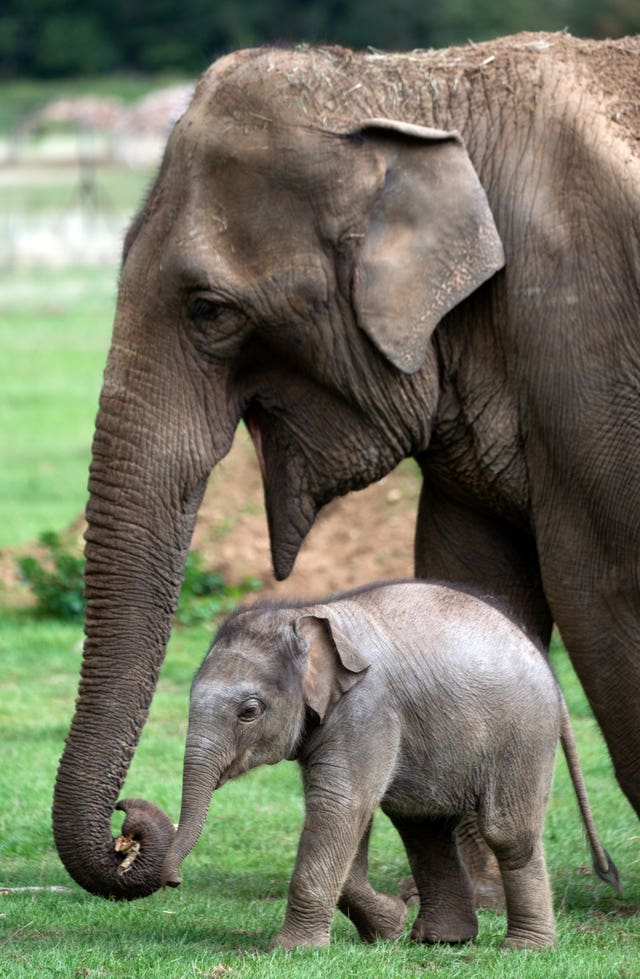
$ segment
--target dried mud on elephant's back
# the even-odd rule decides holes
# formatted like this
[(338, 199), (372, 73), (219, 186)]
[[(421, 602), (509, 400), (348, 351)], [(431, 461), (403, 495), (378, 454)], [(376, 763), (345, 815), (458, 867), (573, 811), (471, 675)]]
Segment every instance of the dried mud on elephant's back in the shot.
[(582, 41), (581, 54), (586, 68), (597, 81), (609, 103), (609, 110), (611, 121), (620, 124), (620, 134), (623, 138), (626, 134), (636, 154), (640, 156), (640, 36), (608, 42)]
[(303, 545), (291, 575), (285, 582), (275, 582), (271, 567), (268, 533), (259, 467), (247, 434), (240, 429), (230, 453), (216, 468), (199, 514), (192, 546), (202, 554), (207, 565), (216, 568), (232, 585), (249, 574), (264, 583), (263, 596), (318, 597), (380, 579), (410, 576), (413, 568), (413, 536), (421, 481), (417, 467), (409, 459), (382, 480), (361, 491), (335, 500), (322, 510)]

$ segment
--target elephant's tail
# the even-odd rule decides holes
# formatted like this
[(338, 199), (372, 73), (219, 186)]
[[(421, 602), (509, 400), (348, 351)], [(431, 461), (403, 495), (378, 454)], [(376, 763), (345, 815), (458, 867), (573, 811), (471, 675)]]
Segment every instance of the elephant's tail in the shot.
[(597, 833), (578, 756), (577, 748), (565, 699), (558, 686), (561, 709), (561, 718), (560, 739), (583, 823), (593, 858), (593, 870), (600, 879), (615, 889), (621, 895), (622, 891), (618, 872), (615, 864), (601, 843)]

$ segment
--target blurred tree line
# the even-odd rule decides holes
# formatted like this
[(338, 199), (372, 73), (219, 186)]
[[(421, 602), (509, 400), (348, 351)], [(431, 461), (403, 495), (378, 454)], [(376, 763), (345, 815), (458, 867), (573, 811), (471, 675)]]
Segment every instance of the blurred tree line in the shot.
[(151, 72), (169, 69), (196, 73), (222, 53), (238, 47), (268, 43), (307, 42), (333, 42), (359, 48), (404, 49), (441, 46), (484, 39), (521, 30), (556, 30), (566, 28), (576, 35), (600, 37), (640, 32), (640, 3), (636, 0), (381, 0), (377, 5), (368, 0), (151, 0), (2, 0), (0, 7), (0, 76), (62, 77), (83, 74), (100, 74), (118, 70)]

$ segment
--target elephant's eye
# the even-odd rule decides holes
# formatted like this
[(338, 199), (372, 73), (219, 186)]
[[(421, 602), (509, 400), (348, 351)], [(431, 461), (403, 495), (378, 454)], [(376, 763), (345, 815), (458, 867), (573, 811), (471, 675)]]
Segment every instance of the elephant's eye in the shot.
[(258, 719), (265, 712), (265, 706), (259, 699), (250, 699), (243, 704), (238, 711), (238, 720), (244, 723), (250, 723)]
[(191, 329), (192, 340), (199, 351), (211, 359), (225, 361), (231, 358), (241, 343), (245, 334), (246, 316), (234, 303), (212, 297), (197, 295), (192, 298), (187, 307), (187, 314)]
[(229, 305), (221, 302), (217, 302), (203, 297), (197, 297), (191, 304), (189, 308), (189, 313), (190, 317), (194, 323), (202, 328), (214, 322), (224, 313), (230, 309)]

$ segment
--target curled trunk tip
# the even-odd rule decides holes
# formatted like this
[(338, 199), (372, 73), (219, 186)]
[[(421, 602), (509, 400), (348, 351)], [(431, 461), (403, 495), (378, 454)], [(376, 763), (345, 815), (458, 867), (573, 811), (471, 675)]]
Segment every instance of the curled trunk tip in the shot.
[(175, 826), (167, 815), (159, 808), (146, 800), (134, 798), (129, 798), (118, 801), (115, 808), (126, 813), (119, 837), (114, 842), (114, 851), (121, 856), (116, 872), (122, 891), (113, 896), (132, 899), (149, 895), (163, 886), (161, 871), (167, 853), (173, 842), (175, 835)]

